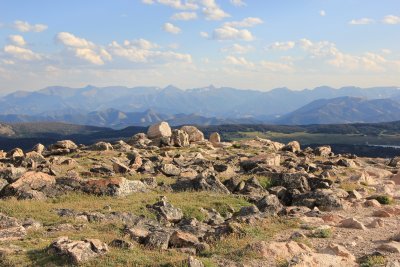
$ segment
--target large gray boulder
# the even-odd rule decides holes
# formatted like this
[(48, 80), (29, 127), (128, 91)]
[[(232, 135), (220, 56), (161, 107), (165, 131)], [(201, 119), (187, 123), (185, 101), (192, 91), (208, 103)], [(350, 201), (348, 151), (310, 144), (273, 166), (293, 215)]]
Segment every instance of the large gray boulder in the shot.
[(193, 126), (184, 126), (179, 129), (187, 133), (189, 137), (189, 142), (197, 142), (204, 141), (204, 134), (197, 128)]
[(150, 140), (151, 139), (167, 138), (171, 137), (172, 133), (172, 131), (168, 123), (166, 122), (161, 122), (150, 126), (147, 132), (147, 136)]

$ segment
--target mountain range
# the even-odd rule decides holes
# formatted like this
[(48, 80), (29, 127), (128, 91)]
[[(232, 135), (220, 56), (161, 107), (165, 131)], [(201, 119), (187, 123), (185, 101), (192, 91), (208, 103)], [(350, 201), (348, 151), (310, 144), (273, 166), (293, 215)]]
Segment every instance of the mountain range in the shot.
[(138, 87), (130, 88), (118, 86), (112, 87), (101, 87), (87, 86), (83, 88), (74, 88), (55, 86), (32, 92), (18, 91), (7, 95), (0, 98), (0, 121), (9, 123), (22, 122), (59, 122), (117, 128), (123, 128), (131, 125), (140, 126), (146, 126), (162, 120), (168, 121), (172, 125), (192, 124), (205, 125), (271, 123), (288, 124), (335, 123), (366, 122), (379, 122), (400, 119), (400, 103), (400, 87), (379, 87), (369, 88), (345, 87), (338, 89), (325, 86), (297, 91), (293, 91), (286, 88), (279, 88), (265, 92), (253, 90), (243, 90), (225, 87), (217, 88), (213, 86), (183, 90), (173, 86), (168, 86), (164, 88), (152, 87)]

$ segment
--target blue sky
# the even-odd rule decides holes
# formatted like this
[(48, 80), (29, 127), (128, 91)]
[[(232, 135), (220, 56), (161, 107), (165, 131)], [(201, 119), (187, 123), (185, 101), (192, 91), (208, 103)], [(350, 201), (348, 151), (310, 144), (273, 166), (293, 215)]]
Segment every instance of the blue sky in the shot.
[(52, 85), (79, 87), (89, 84), (100, 86), (116, 85), (133, 86), (164, 86), (172, 84), (182, 88), (204, 87), (210, 84), (240, 88), (266, 90), (278, 87), (300, 89), (326, 85), (337, 87), (351, 85), (366, 87), (389, 85), (400, 86), (400, 1), (396, 0), (227, 0), (119, 0), (51, 1), (1, 0), (0, 5), (0, 92), (4, 93), (16, 90), (33, 90)]

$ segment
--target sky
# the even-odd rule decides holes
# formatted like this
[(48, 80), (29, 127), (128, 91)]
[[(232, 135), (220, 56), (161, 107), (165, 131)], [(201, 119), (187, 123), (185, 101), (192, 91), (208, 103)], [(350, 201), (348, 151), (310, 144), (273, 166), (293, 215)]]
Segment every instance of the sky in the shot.
[(0, 0), (0, 94), (21, 90), (34, 90), (55, 85), (81, 87), (88, 85), (101, 86), (160, 86), (174, 85), (183, 89), (204, 87), (209, 85), (261, 90), (285, 87), (297, 90), (325, 85), (334, 87), (351, 86), (367, 87), (382, 86), (400, 86), (400, 0), (185, 0), (34, 0)]

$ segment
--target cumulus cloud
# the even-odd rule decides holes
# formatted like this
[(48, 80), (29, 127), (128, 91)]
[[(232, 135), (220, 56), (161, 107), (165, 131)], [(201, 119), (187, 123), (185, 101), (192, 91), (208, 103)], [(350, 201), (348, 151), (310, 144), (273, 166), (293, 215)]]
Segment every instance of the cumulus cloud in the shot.
[(171, 23), (165, 23), (163, 27), (164, 31), (165, 31), (172, 34), (178, 34), (182, 31), (181, 30), (180, 28), (176, 26)]
[[(116, 41), (112, 42), (109, 46), (109, 50), (112, 55), (122, 58), (135, 63), (147, 63), (174, 62), (178, 62), (191, 63), (192, 59), (191, 55), (179, 53), (171, 51), (163, 51), (159, 49), (157, 50), (155, 49), (160, 47), (147, 40), (139, 39), (143, 41), (137, 42), (124, 42), (124, 44), (120, 44)], [(151, 45), (143, 45), (144, 41)]]
[(56, 39), (58, 41), (66, 46), (72, 47), (83, 48), (93, 48), (95, 45), (91, 42), (83, 38), (80, 38), (70, 33), (66, 32), (61, 32), (57, 34)]
[(230, 0), (230, 3), (235, 6), (238, 7), (246, 6), (246, 3), (242, 0)]
[(233, 44), (233, 45), (221, 49), (222, 52), (230, 53), (241, 54), (245, 54), (249, 52), (253, 49), (253, 47), (249, 45), (246, 46), (238, 44)]
[(23, 36), (19, 35), (10, 35), (8, 38), (10, 42), (18, 46), (24, 46), (26, 45), (26, 41), (24, 40)]
[(142, 0), (142, 3), (147, 4), (153, 4), (157, 2), (157, 3), (168, 6), (175, 9), (186, 10), (194, 10), (198, 8), (198, 6), (195, 2), (194, 0), (180, 1), (182, 0)]
[(197, 13), (195, 12), (178, 12), (180, 13), (175, 13), (171, 18), (171, 19), (176, 20), (183, 20), (185, 21), (197, 19)]
[(295, 47), (295, 42), (291, 41), (286, 41), (288, 42), (275, 42), (267, 47), (267, 50), (273, 50), (286, 51), (291, 49)]
[(136, 47), (140, 49), (150, 50), (151, 49), (159, 48), (159, 45), (150, 41), (141, 38), (136, 40), (131, 41), (125, 40), (124, 43), (125, 46), (132, 46)]
[(273, 72), (289, 72), (294, 70), (291, 64), (287, 64), (283, 63), (268, 61), (261, 61), (260, 66), (261, 64), (261, 67), (268, 71)]
[(61, 32), (57, 34), (56, 39), (59, 43), (63, 44), (68, 50), (73, 52), (76, 57), (84, 60), (95, 65), (104, 65), (106, 60), (107, 61), (113, 60), (112, 59), (111, 55), (103, 48), (94, 44), (94, 43), (87, 40), (83, 38), (78, 37), (70, 33), (66, 32)]
[(354, 25), (364, 25), (371, 24), (375, 21), (373, 19), (367, 18), (362, 18), (358, 19), (354, 19), (349, 22), (349, 24)]
[(392, 24), (392, 25), (396, 24), (400, 24), (400, 16), (391, 15), (387, 15), (387, 17), (386, 15), (382, 21), (383, 23), (388, 24)]
[(255, 70), (265, 72), (263, 71), (272, 72), (293, 72), (294, 70), (292, 63), (283, 63), (263, 60), (257, 63), (250, 61), (243, 57), (237, 57), (230, 55), (225, 58), (224, 63), (227, 64), (251, 70)]
[(253, 62), (249, 61), (243, 57), (227, 56), (225, 59), (225, 63), (227, 64), (244, 67), (248, 68), (252, 68), (256, 66), (255, 65)]
[(18, 20), (14, 22), (14, 28), (21, 32), (40, 32), (45, 31), (48, 27), (47, 25), (41, 24), (34, 24), (32, 25), (25, 21)]
[(220, 8), (215, 1), (216, 0), (201, 0), (201, 2), (203, 6), (203, 10), (202, 10), (204, 15), (207, 20), (221, 20), (225, 18), (230, 17), (230, 15)]
[(20, 47), (13, 45), (8, 45), (4, 47), (4, 52), (9, 55), (17, 59), (28, 61), (40, 60), (42, 57), (38, 54), (29, 49)]
[(237, 40), (250, 41), (254, 40), (254, 38), (252, 34), (249, 30), (245, 29), (240, 30), (236, 28), (225, 25), (219, 28), (218, 28), (213, 31), (213, 39), (218, 40)]
[(349, 70), (353, 71), (360, 70), (367, 71), (380, 72), (385, 70), (385, 65), (388, 61), (382, 56), (378, 54), (369, 52), (365, 53), (361, 56), (344, 53), (339, 50), (334, 43), (326, 41), (314, 42), (307, 39), (301, 39), (299, 42), (300, 47), (309, 54), (312, 59), (320, 59), (324, 60), (327, 64), (342, 70)]
[(228, 22), (224, 24), (226, 26), (238, 28), (244, 28), (253, 27), (255, 26), (263, 23), (263, 20), (259, 18), (255, 17), (249, 17), (240, 21), (236, 21)]

